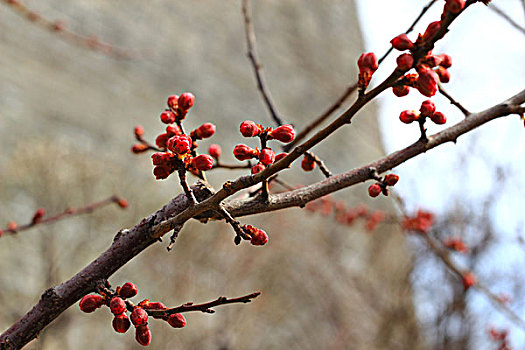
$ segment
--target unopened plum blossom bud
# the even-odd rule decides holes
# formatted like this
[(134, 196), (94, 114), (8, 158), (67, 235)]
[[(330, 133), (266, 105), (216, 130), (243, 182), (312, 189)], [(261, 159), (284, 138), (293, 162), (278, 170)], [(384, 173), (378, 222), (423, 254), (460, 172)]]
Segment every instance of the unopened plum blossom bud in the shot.
[(268, 137), (269, 135), (269, 139), (275, 139), (284, 143), (288, 143), (294, 140), (295, 136), (295, 132), (294, 128), (290, 125), (282, 125), (273, 130), (269, 132)]
[(166, 179), (171, 173), (170, 169), (162, 165), (159, 165), (154, 167), (153, 172), (157, 180), (162, 179)]
[(397, 64), (397, 68), (402, 71), (407, 71), (411, 69), (413, 65), (414, 60), (411, 54), (406, 53), (401, 55), (396, 59)]
[(126, 310), (126, 305), (125, 301), (121, 298), (116, 296), (112, 298), (109, 304), (109, 306), (111, 311), (114, 315), (118, 315), (124, 313)]
[(132, 312), (131, 315), (131, 322), (136, 326), (143, 325), (147, 323), (148, 315), (146, 311), (143, 308), (139, 307), (135, 307)]
[(430, 117), (432, 121), (436, 124), (441, 125), (446, 123), (446, 118), (444, 114), (440, 112), (436, 112)]
[(220, 146), (216, 144), (211, 144), (213, 145), (210, 145), (208, 153), (214, 158), (217, 160), (218, 160), (220, 156), (222, 151)]
[(441, 59), (440, 66), (444, 67), (445, 68), (450, 68), (452, 65), (452, 59), (450, 55), (444, 54), (439, 55), (439, 56)]
[(251, 168), (251, 174), (253, 175), (257, 174), (265, 169), (265, 166), (263, 164), (259, 163), (257, 164)]
[(204, 171), (210, 170), (213, 166), (213, 159), (210, 155), (202, 154), (192, 159), (192, 164), (195, 168), (199, 170)]
[(134, 133), (137, 138), (139, 138), (143, 136), (144, 132), (144, 130), (142, 126), (139, 125), (134, 128)]
[(301, 168), (305, 171), (312, 171), (315, 167), (316, 165), (315, 160), (308, 156), (304, 156), (301, 162)]
[(124, 333), (130, 328), (131, 324), (128, 317), (124, 314), (120, 314), (115, 316), (112, 322), (113, 329), (117, 332), (120, 333)]
[(129, 204), (130, 203), (126, 200), (122, 198), (120, 198), (117, 200), (117, 204), (120, 208), (124, 209), (128, 208)]
[(166, 134), (168, 135), (167, 139), (171, 138), (172, 136), (181, 135), (182, 133), (178, 125), (174, 124), (173, 124), (166, 126)]
[(134, 283), (128, 282), (127, 282), (118, 290), (118, 294), (123, 298), (133, 298), (136, 294), (137, 296), (137, 287)]
[(260, 162), (264, 165), (268, 165), (272, 164), (275, 160), (275, 155), (274, 151), (268, 148), (265, 148), (261, 150), (259, 154), (259, 158)]
[(289, 154), (284, 152), (282, 153), (281, 153), (275, 156), (275, 162), (277, 162), (282, 159), (288, 155)]
[(399, 178), (399, 176), (395, 174), (387, 174), (384, 179), (384, 183), (389, 186), (393, 186), (398, 182)]
[(179, 155), (183, 155), (188, 153), (191, 149), (192, 141), (190, 137), (186, 135), (180, 135), (172, 137), (168, 140), (167, 144), (167, 148), (171, 151)]
[(404, 110), (406, 111), (402, 111), (399, 118), (402, 122), (406, 124), (410, 124), (411, 123), (419, 118), (419, 113), (415, 112), (417, 111), (409, 110)]
[(370, 52), (371, 53), (364, 53), (359, 57), (358, 62), (358, 66), (360, 73), (363, 73), (369, 71), (370, 73), (371, 74), (377, 70), (378, 66), (378, 61), (376, 56), (374, 53)]
[(167, 133), (163, 133), (158, 135), (155, 141), (155, 144), (160, 148), (166, 148), (168, 139), (174, 136)]
[(378, 196), (382, 191), (381, 187), (377, 183), (369, 186), (368, 190), (369, 196), (374, 198)]
[(205, 123), (195, 130), (195, 135), (196, 135), (198, 139), (203, 139), (211, 137), (214, 134), (216, 130), (216, 126), (214, 124), (210, 123)]
[(45, 214), (45, 210), (43, 208), (39, 208), (35, 213), (32, 219), (32, 224), (34, 225), (39, 223), (43, 218)]
[(80, 309), (84, 312), (89, 313), (93, 312), (97, 309), (101, 307), (103, 305), (103, 301), (101, 296), (99, 295), (94, 294), (90, 295), (87, 295), (82, 298), (79, 304)]
[(168, 153), (158, 152), (156, 153), (155, 153), (151, 156), (153, 165), (161, 165), (165, 164), (169, 161), (170, 157)]
[(475, 285), (477, 283), (477, 279), (475, 275), (471, 272), (467, 272), (463, 275), (462, 280), (462, 282), (465, 290), (467, 290), (471, 287)]
[(433, 37), (439, 30), (441, 26), (441, 25), (440, 21), (436, 21), (431, 23), (430, 23), (427, 28), (422, 37), (422, 40), (425, 41)]
[(257, 152), (253, 149), (246, 145), (242, 144), (239, 144), (234, 147), (233, 153), (236, 159), (241, 160), (241, 161), (248, 160), (256, 156)]
[(183, 110), (187, 110), (191, 108), (194, 104), (195, 96), (191, 93), (188, 92), (181, 94), (177, 101), (178, 103), (178, 108), (182, 109)]
[(172, 326), (174, 328), (181, 328), (185, 327), (186, 323), (186, 319), (184, 317), (181, 313), (174, 313), (176, 314), (172, 314), (168, 317), (167, 321), (171, 327)]
[(150, 344), (151, 340), (151, 332), (148, 327), (147, 325), (141, 325), (136, 328), (135, 334), (135, 338), (140, 345), (147, 346)]
[(435, 111), (436, 109), (435, 105), (432, 101), (428, 100), (424, 100), (426, 101), (422, 102), (420, 109), (421, 114), (428, 117), (432, 115)]
[(410, 91), (410, 88), (406, 85), (399, 85), (401, 86), (396, 86), (392, 87), (392, 90), (394, 94), (398, 97), (402, 97), (408, 95)]
[(177, 95), (172, 95), (168, 97), (167, 104), (171, 109), (175, 110), (178, 106), (178, 102), (179, 96)]
[(391, 43), (393, 48), (402, 51), (409, 49), (409, 50), (413, 48), (414, 47), (414, 43), (410, 40), (406, 34), (401, 34), (391, 40), (390, 43)]
[(161, 121), (166, 124), (171, 124), (175, 122), (176, 118), (175, 114), (171, 111), (167, 110), (167, 111), (162, 112), (160, 116)]
[(134, 144), (131, 149), (132, 152), (136, 154), (141, 153), (142, 153), (148, 150), (150, 148), (146, 145), (142, 144)]
[(262, 131), (260, 127), (254, 122), (250, 120), (246, 120), (242, 122), (240, 126), (240, 130), (241, 134), (245, 137), (253, 137), (258, 136), (261, 132)]
[(251, 244), (253, 245), (257, 245), (261, 246), (266, 244), (268, 240), (268, 236), (267, 236), (266, 232), (251, 225), (244, 225), (243, 227), (249, 234), (252, 238), (251, 239)]
[(465, 5), (465, 1), (463, 0), (446, 0), (445, 9), (445, 10), (450, 12), (454, 14), (456, 14), (460, 13), (463, 9)]
[(438, 89), (439, 76), (431, 69), (424, 66), (419, 69), (419, 76), (416, 82), (415, 86), (421, 94), (425, 96), (430, 97), (435, 95)]
[(450, 80), (450, 74), (449, 70), (441, 66), (435, 70), (435, 71), (439, 78), (440, 82), (444, 83), (448, 83)]

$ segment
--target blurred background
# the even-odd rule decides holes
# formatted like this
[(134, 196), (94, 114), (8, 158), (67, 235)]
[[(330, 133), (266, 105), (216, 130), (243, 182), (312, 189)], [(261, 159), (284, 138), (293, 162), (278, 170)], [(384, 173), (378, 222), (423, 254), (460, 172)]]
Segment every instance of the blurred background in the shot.
[[(169, 2), (165, 1), (33, 1), (22, 2), (30, 9), (50, 20), (60, 19), (67, 30), (131, 50), (133, 59), (118, 59), (71, 43), (60, 35), (28, 21), (5, 2), (0, 2), (0, 153), (0, 228), (10, 220), (27, 223), (39, 206), (51, 214), (118, 194), (131, 202), (127, 212), (111, 206), (90, 214), (0, 239), (0, 327), (2, 331), (28, 311), (44, 290), (69, 278), (110, 245), (116, 232), (137, 223), (181, 192), (177, 179), (156, 182), (148, 155), (133, 155), (129, 150), (134, 141), (133, 126), (143, 124), (149, 141), (164, 130), (158, 117), (169, 95), (191, 90), (197, 100), (184, 125), (190, 130), (207, 121), (217, 124), (216, 136), (201, 144), (220, 143), (225, 163), (237, 163), (230, 153), (236, 143), (247, 142), (238, 132), (238, 125), (247, 118), (271, 126), (271, 120), (257, 89), (246, 49), (240, 1)], [(261, 290), (263, 295), (250, 304), (218, 307), (215, 315), (189, 313), (187, 327), (176, 331), (163, 322), (151, 322), (152, 349), (493, 349), (496, 345), (486, 334), (490, 323), (509, 330), (519, 344), (521, 334), (474, 292), (463, 293), (460, 281), (450, 276), (420, 241), (405, 236), (396, 223), (388, 219), (370, 233), (362, 219), (350, 226), (337, 223), (333, 216), (298, 208), (244, 218), (240, 221), (258, 226), (270, 233), (267, 246), (234, 245), (232, 228), (221, 222), (187, 224), (170, 254), (163, 243), (152, 246), (109, 279), (113, 287), (130, 280), (138, 285), (139, 296), (174, 306), (190, 301), (206, 302), (220, 295), (238, 296)], [(259, 56), (278, 110), (286, 121), (299, 128), (322, 113), (357, 77), (355, 60), (366, 49), (382, 55), (392, 37), (407, 29), (427, 1), (406, 1), (406, 7), (387, 8), (388, 1), (254, 1), (252, 8)], [(459, 190), (472, 178), (486, 179), (497, 169), (501, 170), (487, 181), (504, 187), (513, 178), (511, 218), (519, 218), (523, 207), (523, 162), (523, 136), (505, 151), (517, 150), (513, 163), (498, 164), (478, 152), (483, 136), (446, 149), (440, 158), (432, 153), (399, 169), (402, 181), (397, 186), (410, 211), (421, 206), (440, 213), (435, 237), (462, 234), (469, 245), (482, 247), (459, 260), (512, 297), (514, 308), (522, 293), (517, 277), (523, 250), (520, 231), (501, 224), (496, 207), (490, 206), (503, 191), (496, 185), (479, 193), (481, 197), (467, 201), (462, 191), (444, 192), (441, 185), (429, 185), (430, 178), (451, 171), (433, 166), (444, 163), (463, 174), (444, 182)], [(418, 134), (398, 127), (397, 116), (402, 109), (417, 109), (422, 99), (410, 102), (386, 93), (380, 104), (367, 106), (351, 124), (314, 149), (335, 174), (374, 160), (389, 152), (415, 140)], [(27, 349), (140, 349), (132, 334), (117, 334), (112, 330), (109, 309), (83, 315), (75, 305), (48, 327)], [(472, 58), (459, 71), (465, 81), (469, 75), (496, 100), (488, 103), (485, 95), (472, 100), (462, 85), (450, 91), (476, 111), (518, 92), (522, 80), (511, 93), (483, 81), (468, 68)], [(334, 194), (329, 203), (338, 201), (348, 207), (365, 206), (392, 214), (397, 212), (394, 201), (386, 197), (370, 201), (364, 184)], [(281, 177), (293, 186), (322, 180), (321, 172), (303, 173), (296, 164)], [(513, 245), (515, 259), (501, 265), (501, 270), (488, 270), (486, 261), (508, 261), (495, 251), (501, 242)], [(220, 170), (211, 171), (207, 179), (216, 187), (247, 172)], [(442, 5), (439, 1), (420, 26), (437, 19)], [(519, 118), (509, 119), (508, 133), (523, 131)], [(402, 100), (401, 107), (385, 105), (385, 100)], [(459, 112), (449, 109), (450, 120), (460, 121)], [(455, 160), (442, 161), (452, 153), (464, 155)], [(394, 56), (385, 64), (384, 73), (392, 69)], [(505, 34), (516, 30), (500, 21)], [(499, 16), (478, 5), (491, 19)], [(465, 42), (458, 36), (446, 43)], [(498, 55), (507, 60), (520, 54)], [(457, 35), (471, 35), (467, 27)]]

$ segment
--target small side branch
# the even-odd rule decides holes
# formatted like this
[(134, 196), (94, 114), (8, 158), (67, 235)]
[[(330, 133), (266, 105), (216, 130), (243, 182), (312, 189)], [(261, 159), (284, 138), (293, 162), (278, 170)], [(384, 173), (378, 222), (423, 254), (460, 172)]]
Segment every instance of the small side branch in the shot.
[(305, 154), (307, 156), (314, 160), (315, 162), (319, 167), (319, 168), (325, 177), (328, 178), (332, 176), (333, 174), (328, 168), (322, 160), (316, 155), (314, 153), (310, 151), (306, 151)]
[(450, 101), (451, 104), (455, 106), (463, 113), (465, 117), (467, 117), (472, 113), (469, 111), (464, 107), (450, 95), (444, 90), (441, 84), (438, 85), (439, 89), (439, 92)]
[[(509, 16), (503, 11), (498, 7), (492, 3), (490, 3), (488, 7), (503, 18), (512, 26), (525, 35), (525, 28), (520, 25), (516, 22)], [(524, 12), (525, 10), (525, 4), (524, 6)]]
[(277, 125), (285, 124), (279, 115), (270, 95), (269, 88), (268, 90), (262, 70), (262, 66), (258, 59), (256, 51), (256, 39), (253, 24), (249, 12), (249, 0), (242, 0), (242, 11), (244, 18), (246, 39), (248, 50), (248, 56), (252, 64), (256, 79), (258, 88), (273, 119)]

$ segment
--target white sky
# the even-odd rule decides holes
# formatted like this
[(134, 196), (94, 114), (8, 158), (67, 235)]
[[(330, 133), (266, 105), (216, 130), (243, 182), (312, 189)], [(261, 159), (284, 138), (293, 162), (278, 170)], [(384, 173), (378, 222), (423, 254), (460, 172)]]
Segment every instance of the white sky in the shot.
[[(509, 169), (511, 174), (500, 193), (493, 219), (512, 245), (518, 233), (523, 234), (525, 199), (525, 127), (517, 115), (489, 122), (473, 133), (459, 138), (457, 145), (450, 144), (439, 147), (416, 159), (410, 161), (396, 169), (402, 178), (396, 188), (407, 201), (409, 208), (423, 207), (439, 212), (444, 211), (450, 203), (450, 198), (463, 193), (467, 202), (475, 206), (476, 201), (492, 191), (495, 178), (494, 168), (500, 166)], [(474, 4), (451, 25), (451, 31), (437, 45), (433, 53), (446, 53), (452, 56), (451, 81), (443, 86), (446, 90), (472, 112), (483, 110), (521, 91), (525, 86), (525, 36), (497, 14), (481, 4)], [(380, 58), (389, 47), (391, 38), (404, 32), (429, 0), (357, 0), (359, 15), (365, 38), (366, 51), (372, 51)], [(399, 113), (406, 109), (418, 110), (422, 101), (428, 99), (413, 89), (407, 97), (399, 98), (388, 91), (378, 97), (380, 105), (380, 119), (387, 152), (395, 151), (417, 140), (419, 136), (419, 131), (416, 123), (405, 125), (399, 121)], [(463, 119), (462, 113), (439, 94), (432, 98), (438, 109), (447, 115), (447, 124), (443, 126), (428, 125), (429, 133), (438, 131)], [(511, 16), (520, 25), (525, 26), (524, 11), (521, 0), (493, 0), (494, 4)], [(439, 20), (445, 1), (438, 1), (426, 14), (409, 37), (415, 41), (418, 32), (423, 32), (430, 22)], [(372, 85), (379, 83), (395, 68), (395, 59), (399, 53), (393, 52), (374, 75)], [(493, 258), (504, 265), (515, 263), (523, 258), (523, 250), (519, 258), (505, 249)], [(512, 338), (514, 344), (525, 345), (525, 333), (513, 329)]]

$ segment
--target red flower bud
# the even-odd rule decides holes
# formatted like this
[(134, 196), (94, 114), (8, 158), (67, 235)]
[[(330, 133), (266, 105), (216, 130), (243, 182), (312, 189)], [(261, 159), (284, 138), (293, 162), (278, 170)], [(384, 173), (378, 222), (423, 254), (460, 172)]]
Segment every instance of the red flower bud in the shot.
[(410, 91), (410, 88), (406, 85), (402, 85), (400, 86), (396, 86), (392, 87), (392, 90), (394, 94), (398, 97), (402, 97), (408, 95)]
[(210, 155), (202, 154), (192, 159), (192, 164), (195, 168), (199, 170), (204, 171), (210, 170), (213, 166), (213, 159)]
[(291, 125), (282, 125), (273, 130), (269, 132), (268, 137), (269, 135), (269, 139), (275, 139), (284, 143), (288, 143), (294, 140), (295, 136), (295, 131)]
[(441, 26), (441, 25), (440, 21), (436, 21), (429, 24), (425, 32), (422, 37), (423, 42), (424, 41), (428, 40), (434, 36), (439, 30)]
[(87, 295), (82, 298), (79, 304), (80, 309), (84, 312), (89, 313), (93, 312), (97, 309), (101, 307), (103, 305), (103, 301), (101, 296), (99, 295), (94, 294), (90, 295)]
[(213, 145), (210, 145), (208, 153), (214, 158), (217, 160), (218, 160), (220, 156), (222, 151), (220, 146), (216, 144), (211, 144)]
[(7, 225), (7, 228), (12, 231), (16, 231), (18, 229), (18, 225), (16, 221), (9, 221)]
[(406, 34), (401, 34), (391, 40), (390, 42), (395, 49), (402, 51), (409, 49), (411, 49), (414, 47), (414, 43), (410, 40)]
[(135, 307), (132, 312), (131, 315), (131, 322), (136, 326), (138, 326), (143, 325), (147, 323), (148, 315), (146, 311), (142, 308), (138, 307)]
[(258, 229), (252, 234), (251, 243), (252, 245), (261, 246), (266, 244), (268, 240), (268, 236), (267, 236), (266, 232), (260, 229)]
[(251, 168), (251, 174), (254, 175), (264, 170), (265, 168), (264, 164), (258, 163), (256, 165)]
[(168, 135), (167, 139), (171, 138), (173, 136), (181, 135), (182, 133), (178, 125), (174, 124), (173, 124), (166, 126), (166, 134)]
[(119, 295), (123, 298), (131, 298), (137, 295), (137, 288), (135, 284), (128, 282), (126, 282), (120, 289), (118, 292)]
[(440, 66), (444, 67), (445, 68), (450, 68), (452, 65), (452, 60), (451, 56), (450, 56), (446, 54), (442, 54), (438, 56), (441, 58)]
[(446, 123), (446, 118), (444, 114), (440, 112), (436, 112), (430, 117), (432, 121), (436, 124), (441, 125)]
[(462, 282), (465, 290), (467, 290), (473, 286), (477, 283), (477, 279), (475, 275), (471, 272), (467, 272), (463, 275)]
[(35, 213), (32, 219), (32, 224), (34, 225), (39, 223), (43, 218), (45, 214), (45, 210), (43, 208), (39, 208)]
[(431, 69), (427, 67), (423, 66), (419, 68), (419, 76), (416, 82), (416, 87), (420, 93), (425, 96), (430, 97), (435, 95), (438, 89), (439, 76)]
[(135, 338), (140, 345), (147, 346), (150, 344), (151, 340), (151, 333), (147, 325), (144, 325), (137, 327), (135, 333)]
[(128, 208), (129, 204), (128, 201), (122, 198), (119, 198), (117, 201), (117, 205), (121, 208), (125, 209)]
[(162, 148), (166, 148), (167, 143), (168, 139), (172, 137), (174, 135), (170, 135), (167, 133), (163, 133), (159, 135), (158, 135), (155, 141), (157, 147)]
[(240, 130), (241, 134), (245, 137), (253, 137), (258, 136), (261, 132), (262, 131), (260, 127), (254, 122), (249, 120), (245, 120), (247, 121), (242, 122), (240, 126)]
[(233, 154), (237, 159), (242, 161), (251, 159), (257, 155), (255, 150), (243, 144), (239, 144), (234, 147)]
[(158, 152), (156, 153), (155, 153), (151, 156), (153, 165), (166, 165), (170, 158), (170, 156), (168, 153)]
[(358, 66), (360, 73), (364, 73), (368, 71), (372, 73), (376, 71), (378, 67), (378, 62), (377, 58), (374, 53), (364, 53), (359, 57), (358, 62)]
[(179, 155), (183, 155), (189, 152), (190, 152), (192, 141), (190, 137), (186, 135), (180, 135), (172, 137), (168, 140), (167, 144), (167, 148), (173, 152)]
[(421, 114), (428, 117), (432, 115), (435, 111), (436, 109), (435, 105), (432, 101), (428, 100), (424, 100), (426, 101), (422, 102), (420, 109)]
[(188, 92), (188, 93), (182, 93), (178, 99), (178, 107), (183, 110), (187, 110), (191, 108), (194, 104), (194, 102), (195, 98), (193, 94)]
[(281, 153), (275, 156), (275, 161), (273, 162), (277, 162), (282, 159), (288, 155), (289, 154), (284, 152), (282, 153)]
[(274, 151), (268, 148), (265, 148), (261, 150), (259, 154), (259, 159), (261, 163), (265, 165), (269, 165), (273, 163), (275, 160), (275, 155)]
[(166, 124), (171, 124), (175, 122), (176, 118), (175, 114), (171, 111), (164, 111), (160, 116), (161, 121)]
[(205, 123), (195, 130), (195, 135), (196, 135), (198, 139), (203, 139), (211, 137), (214, 134), (216, 130), (216, 126), (214, 124), (210, 123)]
[(419, 118), (419, 114), (415, 111), (411, 110), (406, 110), (402, 112), (401, 113), (399, 119), (404, 123), (406, 124), (410, 124), (411, 123)]
[(385, 184), (389, 186), (393, 186), (398, 182), (399, 178), (399, 176), (395, 174), (389, 174), (385, 176), (384, 180)]
[(162, 179), (166, 179), (171, 173), (170, 169), (162, 165), (159, 165), (154, 167), (153, 172), (157, 180)]
[(440, 56), (434, 55), (427, 55), (424, 59), (424, 63), (430, 67), (432, 68), (437, 66), (441, 64), (442, 59)]
[(186, 319), (184, 317), (181, 313), (174, 313), (176, 314), (172, 314), (168, 317), (167, 321), (171, 327), (172, 326), (174, 328), (181, 328), (185, 327), (186, 323)]
[(142, 153), (148, 150), (150, 148), (146, 145), (142, 144), (136, 144), (132, 146), (131, 151), (136, 154), (141, 153)]
[(168, 97), (167, 104), (170, 108), (174, 110), (177, 109), (178, 105), (178, 101), (179, 97), (178, 95), (172, 95)]
[(131, 324), (130, 323), (129, 318), (124, 314), (120, 314), (115, 316), (112, 322), (112, 325), (115, 331), (119, 333), (124, 333), (129, 329)]
[(450, 80), (450, 72), (445, 68), (441, 66), (435, 70), (435, 71), (439, 78), (440, 82), (444, 83), (448, 83)]
[(463, 9), (465, 5), (465, 1), (463, 0), (446, 0), (445, 9), (445, 10), (450, 12), (454, 14), (456, 14), (460, 13)]
[(139, 138), (143, 136), (144, 132), (144, 130), (142, 126), (139, 125), (134, 128), (134, 133), (137, 138)]
[(114, 315), (118, 315), (124, 313), (126, 310), (126, 304), (124, 300), (122, 298), (118, 297), (113, 297), (110, 302), (109, 305), (111, 311)]
[(377, 197), (382, 191), (381, 187), (376, 183), (369, 186), (368, 190), (369, 196), (373, 197)]
[(301, 168), (305, 171), (311, 171), (315, 168), (316, 164), (314, 160), (310, 157), (306, 156), (304, 156), (301, 162)]
[(413, 65), (414, 60), (411, 54), (406, 53), (401, 55), (396, 59), (397, 64), (397, 68), (402, 71), (407, 71), (411, 69)]

